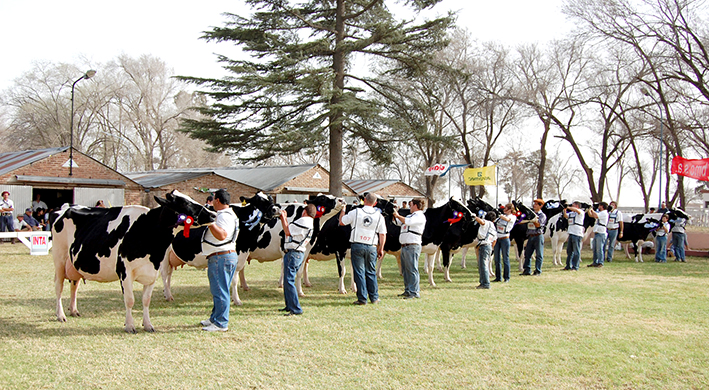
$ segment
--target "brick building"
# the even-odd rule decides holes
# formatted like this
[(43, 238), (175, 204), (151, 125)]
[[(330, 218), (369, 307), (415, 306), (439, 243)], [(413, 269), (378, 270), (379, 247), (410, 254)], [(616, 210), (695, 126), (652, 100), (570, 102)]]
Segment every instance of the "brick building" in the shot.
[[(277, 202), (295, 201), (299, 202), (317, 194), (329, 192), (329, 173), (321, 166), (317, 164), (308, 164), (304, 165), (247, 167), (198, 168), (162, 170), (128, 173), (126, 175), (144, 187), (147, 194), (157, 191), (161, 193), (176, 189), (202, 202), (208, 194), (220, 188), (226, 188), (233, 197), (244, 196), (251, 196), (258, 190), (273, 196)], [(356, 194), (347, 186), (343, 185), (343, 196), (352, 197)]]
[(42, 200), (51, 208), (57, 208), (66, 203), (94, 206), (98, 200), (103, 200), (106, 205), (140, 204), (142, 187), (130, 179), (98, 161), (76, 150), (73, 151), (73, 165), (70, 176), (69, 161), (69, 147), (60, 147), (47, 149), (0, 153), (0, 190), (10, 192), (16, 211), (23, 210), (31, 206), (32, 201), (38, 193)]

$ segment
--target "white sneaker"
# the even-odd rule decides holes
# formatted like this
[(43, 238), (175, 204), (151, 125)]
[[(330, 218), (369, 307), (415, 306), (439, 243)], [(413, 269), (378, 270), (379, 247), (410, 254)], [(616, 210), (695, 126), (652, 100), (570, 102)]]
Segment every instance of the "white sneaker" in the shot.
[(209, 324), (211, 325), (202, 328), (203, 331), (213, 332), (215, 331), (226, 332), (228, 329), (228, 327), (224, 327), (224, 328), (218, 326), (214, 324)]
[(212, 323), (209, 319), (205, 320), (200, 321), (200, 323), (203, 327), (207, 327), (213, 324)]

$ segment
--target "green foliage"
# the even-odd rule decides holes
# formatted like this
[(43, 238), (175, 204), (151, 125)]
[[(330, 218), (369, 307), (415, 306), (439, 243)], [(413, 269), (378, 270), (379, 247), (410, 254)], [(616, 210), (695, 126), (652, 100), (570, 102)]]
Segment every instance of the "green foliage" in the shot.
[[(194, 77), (180, 77), (202, 87), (202, 92), (211, 99), (211, 105), (199, 109), (206, 119), (185, 121), (182, 128), (193, 137), (204, 140), (216, 151), (234, 151), (243, 159), (258, 160), (276, 155), (321, 149), (330, 142), (330, 131), (341, 131), (345, 136), (364, 140), (372, 158), (385, 162), (388, 157), (386, 141), (391, 139), (387, 121), (383, 120), (381, 110), (367, 92), (372, 75), (355, 63), (355, 56), (386, 58), (390, 67), (389, 71), (404, 74), (417, 74), (426, 63), (426, 58), (445, 43), (445, 33), (454, 20), (451, 15), (418, 23), (411, 20), (397, 20), (382, 0), (344, 0), (344, 8), (338, 11), (336, 1), (311, 1), (297, 4), (284, 0), (248, 0), (254, 11), (249, 18), (228, 13), (229, 22), (206, 33), (203, 38), (210, 41), (236, 44), (250, 58), (233, 59), (222, 56), (218, 59), (233, 75), (220, 79), (206, 79)], [(441, 0), (411, 0), (404, 3), (418, 12), (436, 4)], [(341, 150), (343, 145), (329, 145), (332, 156), (333, 148)]]

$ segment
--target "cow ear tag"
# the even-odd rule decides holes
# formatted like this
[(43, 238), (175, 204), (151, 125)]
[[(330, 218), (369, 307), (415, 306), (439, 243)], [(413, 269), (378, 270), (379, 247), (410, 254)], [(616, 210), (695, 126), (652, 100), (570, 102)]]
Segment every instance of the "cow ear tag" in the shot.
[(189, 238), (189, 234), (190, 228), (194, 222), (193, 218), (189, 216), (187, 218), (186, 216), (184, 223), (184, 227), (183, 234), (185, 238)]
[(246, 200), (242, 200), (242, 207), (246, 206), (247, 203)]

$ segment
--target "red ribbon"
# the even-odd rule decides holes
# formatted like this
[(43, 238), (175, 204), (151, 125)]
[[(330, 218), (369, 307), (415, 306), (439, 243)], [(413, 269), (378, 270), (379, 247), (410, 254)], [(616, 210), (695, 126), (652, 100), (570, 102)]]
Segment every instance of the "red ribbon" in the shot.
[(193, 218), (188, 216), (185, 220), (183, 234), (185, 238), (189, 238), (189, 231), (194, 221)]
[(315, 218), (320, 218), (324, 215), (326, 208), (323, 206), (317, 206), (317, 212)]
[(463, 213), (455, 211), (453, 213), (453, 218), (448, 219), (449, 224), (453, 224), (460, 221), (462, 219), (463, 215)]

